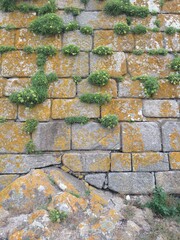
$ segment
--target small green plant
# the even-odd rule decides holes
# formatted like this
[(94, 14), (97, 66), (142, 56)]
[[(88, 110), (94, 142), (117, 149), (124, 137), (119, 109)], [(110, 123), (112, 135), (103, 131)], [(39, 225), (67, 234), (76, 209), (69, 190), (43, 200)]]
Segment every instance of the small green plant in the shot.
[(26, 3), (20, 3), (22, 4), (18, 4), (16, 8), (21, 12), (25, 13), (34, 12), (38, 12), (38, 7), (37, 7), (34, 5)]
[(89, 1), (90, 0), (82, 0), (80, 1), (86, 5)]
[(88, 82), (93, 85), (102, 86), (103, 86), (107, 85), (110, 77), (107, 71), (103, 70), (98, 70), (100, 71), (96, 71), (90, 74), (90, 76), (88, 78)]
[(100, 46), (98, 47), (94, 49), (93, 49), (92, 53), (96, 54), (100, 56), (112, 55), (113, 53), (113, 52), (112, 48), (110, 48), (106, 46)]
[(35, 49), (33, 47), (29, 46), (25, 46), (23, 49), (24, 52), (28, 54), (31, 54), (35, 52)]
[(54, 72), (51, 73), (46, 76), (47, 78), (47, 80), (49, 84), (58, 80), (58, 77), (56, 73)]
[(38, 35), (43, 35), (47, 36), (50, 35), (54, 35), (61, 34), (64, 30), (64, 25), (62, 19), (55, 14), (53, 13), (49, 13), (44, 15), (43, 15), (32, 21), (29, 27), (29, 30), (34, 33)]
[(177, 31), (176, 28), (172, 27), (168, 27), (165, 29), (165, 33), (169, 35), (174, 35), (176, 32)]
[(149, 13), (153, 16), (157, 16), (158, 14), (158, 12), (154, 10), (153, 10)]
[(36, 147), (33, 141), (34, 140), (30, 140), (26, 145), (26, 150), (27, 154), (34, 154), (36, 151)]
[(118, 35), (125, 35), (129, 33), (130, 31), (130, 27), (126, 24), (122, 22), (118, 22), (120, 23), (115, 24), (114, 28), (114, 32)]
[(65, 32), (77, 30), (79, 29), (79, 24), (75, 21), (71, 21), (73, 22), (69, 22), (67, 25), (66, 24), (64, 29), (65, 31)]
[(161, 30), (159, 28), (155, 27), (151, 29), (150, 30), (150, 31), (155, 32), (159, 32)]
[(86, 103), (92, 104), (96, 104), (100, 105), (100, 106), (105, 104), (111, 101), (112, 97), (112, 96), (106, 93), (105, 94), (99, 93), (86, 93), (80, 96), (80, 101)]
[(180, 73), (176, 72), (177, 73), (171, 73), (168, 77), (169, 82), (172, 84), (176, 85), (180, 84)]
[(0, 0), (0, 10), (7, 12), (11, 12), (15, 10), (16, 8), (16, 1), (18, 0)]
[(127, 16), (126, 19), (127, 25), (130, 26), (133, 20), (132, 17)]
[(2, 117), (0, 117), (0, 124), (5, 123), (6, 122), (6, 118)]
[(8, 31), (10, 31), (16, 29), (15, 25), (11, 24), (9, 24), (5, 26), (5, 30)]
[(88, 26), (84, 26), (80, 28), (80, 32), (85, 35), (92, 35), (93, 34), (93, 30), (92, 27)]
[(117, 83), (118, 82), (122, 82), (124, 79), (124, 77), (120, 76), (115, 79)]
[(160, 7), (162, 8), (164, 4), (164, 0), (160, 0)]
[(178, 57), (175, 57), (171, 63), (171, 68), (176, 71), (180, 71), (180, 57), (176, 56)]
[(48, 178), (51, 184), (55, 186), (56, 184), (55, 180), (54, 179), (51, 175), (48, 175)]
[(48, 46), (40, 46), (35, 50), (38, 55), (37, 54), (37, 58), (36, 62), (37, 66), (41, 69), (43, 69), (47, 59), (47, 57), (51, 56), (49, 57), (51, 57), (55, 55), (56, 55), (57, 51), (57, 50), (54, 46), (50, 46), (50, 45)]
[(55, 223), (53, 222), (58, 222), (58, 223), (63, 221), (66, 220), (67, 216), (68, 217), (67, 213), (63, 211), (59, 211), (55, 209), (51, 210), (50, 209), (49, 216), (49, 217), (51, 221), (51, 222)]
[(135, 49), (135, 51), (134, 49), (132, 53), (135, 55), (141, 55), (145, 52), (143, 50), (139, 49), (140, 50)]
[(77, 84), (82, 81), (82, 80), (81, 76), (73, 76), (73, 81)]
[(160, 29), (160, 20), (156, 19), (154, 22), (154, 23), (158, 29), (159, 27)]
[(147, 32), (147, 28), (141, 24), (136, 25), (132, 30), (132, 33), (137, 34), (146, 34)]
[(106, 128), (111, 128), (111, 129), (115, 127), (116, 125), (117, 127), (118, 121), (118, 117), (115, 115), (109, 115), (111, 114), (107, 115), (100, 119), (99, 120), (102, 126)]
[(78, 46), (71, 44), (70, 45), (63, 47), (62, 50), (63, 54), (66, 55), (75, 56), (79, 54), (80, 50), (80, 48)]
[(45, 87), (49, 86), (48, 85), (48, 81), (46, 76), (44, 72), (45, 71), (39, 70), (32, 78), (31, 80), (32, 84), (33, 87), (35, 88), (39, 88), (44, 86)]
[(2, 54), (10, 51), (14, 51), (17, 49), (13, 46), (0, 46), (0, 54)]
[(35, 119), (28, 119), (27, 121), (26, 119), (25, 125), (23, 129), (27, 134), (31, 134), (36, 130), (38, 123), (39, 122)]
[(88, 118), (84, 116), (76, 116), (72, 117), (69, 117), (65, 118), (65, 122), (70, 125), (76, 123), (83, 125), (88, 123), (89, 122), (89, 118)]
[(80, 198), (80, 194), (78, 194), (72, 191), (69, 191), (69, 193), (73, 196), (77, 198)]
[(81, 9), (74, 7), (67, 7), (63, 10), (68, 14), (72, 14), (73, 16), (77, 16), (81, 13)]
[(160, 49), (152, 49), (147, 51), (148, 54), (151, 55), (161, 55), (166, 56), (168, 52), (167, 50), (163, 48), (158, 48)]

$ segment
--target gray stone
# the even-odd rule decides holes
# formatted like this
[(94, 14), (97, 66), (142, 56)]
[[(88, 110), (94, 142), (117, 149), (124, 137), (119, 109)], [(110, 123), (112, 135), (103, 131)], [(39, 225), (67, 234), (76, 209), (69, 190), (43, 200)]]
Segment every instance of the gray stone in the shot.
[(68, 7), (69, 7), (72, 3), (73, 7), (84, 9), (84, 4), (80, 2), (82, 1), (79, 0), (72, 0), (74, 1), (70, 0), (72, 1), (66, 0), (61, 1), (63, 0), (57, 0), (56, 3), (59, 9), (62, 9)]
[(170, 171), (168, 172), (159, 172), (155, 173), (156, 182), (157, 186), (161, 186), (167, 193), (180, 194), (180, 171)]
[(162, 131), (163, 149), (165, 151), (180, 151), (180, 122), (176, 122), (170, 121), (168, 122), (166, 122), (162, 127)]
[(1, 175), (0, 178), (0, 191), (4, 188), (10, 184), (16, 179), (20, 176), (18, 175)]
[(122, 194), (147, 194), (152, 192), (154, 187), (155, 187), (154, 182), (154, 178), (153, 174), (149, 173), (136, 173), (132, 172), (130, 173), (109, 173), (108, 176), (109, 183), (108, 185), (110, 190), (121, 193)]
[(91, 122), (85, 125), (80, 125), (74, 124), (72, 127), (72, 149), (101, 149), (99, 150), (105, 149), (107, 150), (120, 149), (120, 127), (119, 125), (113, 129), (110, 129), (104, 128), (98, 123)]
[(98, 188), (102, 189), (105, 182), (106, 174), (100, 173), (98, 174), (90, 174), (85, 176), (85, 181), (94, 186)]
[(64, 122), (58, 122), (41, 123), (39, 124), (35, 133), (33, 133), (33, 140), (36, 146), (37, 150), (43, 151), (47, 151), (64, 150), (70, 150), (70, 126), (69, 126)]
[(74, 21), (74, 17), (70, 14), (66, 14), (65, 11), (61, 11), (63, 10), (57, 12), (57, 16), (58, 14), (61, 19), (62, 17), (63, 22), (66, 24), (70, 22)]

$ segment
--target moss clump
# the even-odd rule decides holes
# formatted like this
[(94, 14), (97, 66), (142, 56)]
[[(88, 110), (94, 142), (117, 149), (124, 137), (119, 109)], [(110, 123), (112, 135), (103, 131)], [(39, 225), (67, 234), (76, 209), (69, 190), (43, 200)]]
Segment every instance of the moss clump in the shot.
[(34, 48), (30, 46), (25, 46), (27, 47), (24, 47), (23, 51), (27, 53), (27, 54), (31, 54), (35, 52), (35, 49)]
[(74, 7), (67, 7), (63, 10), (68, 14), (72, 14), (73, 16), (77, 16), (81, 13), (81, 9)]
[(165, 29), (165, 33), (169, 35), (173, 35), (177, 32), (176, 28), (172, 27), (168, 27)]
[(108, 82), (110, 77), (107, 71), (103, 70), (98, 70), (100, 71), (96, 71), (90, 74), (90, 76), (88, 78), (88, 82), (93, 85), (99, 86), (103, 86), (107, 85)]
[(171, 63), (171, 68), (176, 71), (180, 71), (180, 57), (175, 57)]
[(148, 54), (151, 55), (161, 55), (166, 56), (168, 52), (166, 49), (160, 48), (158, 49), (152, 49), (147, 51)]
[(36, 63), (39, 68), (42, 69), (43, 69), (44, 66), (46, 62), (47, 58), (48, 57), (50, 56), (51, 57), (55, 55), (56, 55), (57, 51), (58, 50), (54, 47), (49, 45), (50, 46), (41, 46), (35, 49), (35, 51), (38, 55), (37, 54), (37, 59)]
[(103, 127), (112, 129), (113, 128), (116, 126), (117, 126), (118, 122), (118, 117), (115, 115), (109, 115), (111, 114), (104, 116), (103, 118), (99, 119), (100, 122)]
[(100, 105), (100, 106), (105, 104), (111, 101), (112, 98), (111, 95), (107, 94), (97, 93), (86, 93), (80, 96), (80, 101), (86, 103), (92, 104), (96, 104)]
[(73, 81), (77, 84), (82, 81), (82, 80), (81, 76), (73, 76)]
[(49, 217), (52, 223), (53, 221), (53, 223), (56, 222), (61, 222), (65, 220), (68, 216), (66, 212), (62, 211), (61, 212), (55, 209), (51, 210), (49, 213)]
[(26, 150), (27, 154), (34, 154), (36, 151), (36, 147), (33, 141), (34, 140), (30, 140), (26, 145), (25, 148), (26, 146)]
[(58, 80), (58, 78), (57, 74), (52, 72), (53, 73), (51, 73), (46, 76), (47, 78), (47, 80), (49, 84), (53, 82)]
[(125, 35), (129, 33), (130, 32), (130, 28), (127, 24), (120, 22), (118, 23), (114, 26), (114, 32), (118, 35)]
[(69, 45), (62, 48), (62, 51), (64, 55), (75, 56), (79, 54), (80, 50), (81, 49), (77, 46), (72, 44)]
[(135, 51), (134, 49), (132, 53), (135, 55), (141, 55), (145, 52), (143, 50), (139, 50), (135, 49)]
[(180, 84), (180, 73), (176, 72), (177, 73), (171, 73), (168, 77), (169, 82), (172, 84), (176, 85)]
[(36, 88), (45, 86), (46, 88), (48, 84), (47, 76), (46, 78), (46, 76), (44, 72), (45, 71), (39, 70), (32, 78), (31, 80), (32, 86)]
[(39, 122), (35, 119), (28, 119), (27, 121), (26, 119), (25, 125), (23, 129), (27, 134), (31, 134), (36, 130), (38, 123)]
[(137, 34), (146, 34), (147, 32), (147, 28), (144, 26), (140, 24), (136, 25), (132, 30), (132, 33)]
[(92, 53), (96, 54), (100, 56), (112, 55), (113, 53), (113, 52), (112, 48), (110, 48), (106, 46), (100, 46), (95, 49), (93, 49)]
[(0, 0), (0, 9), (3, 11), (7, 12), (11, 12), (15, 10), (16, 8), (16, 4), (17, 0)]
[(0, 54), (2, 54), (10, 51), (14, 51), (17, 49), (13, 46), (0, 46)]
[(77, 30), (79, 29), (79, 24), (75, 21), (71, 21), (73, 22), (70, 22), (66, 25), (64, 29), (65, 31), (65, 32)]
[(88, 118), (84, 116), (75, 116), (73, 117), (69, 117), (65, 118), (65, 121), (66, 123), (71, 125), (72, 124), (78, 123), (79, 124), (83, 125), (88, 123), (89, 122), (89, 118)]
[(80, 32), (83, 34), (88, 35), (92, 35), (93, 34), (93, 30), (92, 27), (88, 26), (84, 26), (80, 28)]

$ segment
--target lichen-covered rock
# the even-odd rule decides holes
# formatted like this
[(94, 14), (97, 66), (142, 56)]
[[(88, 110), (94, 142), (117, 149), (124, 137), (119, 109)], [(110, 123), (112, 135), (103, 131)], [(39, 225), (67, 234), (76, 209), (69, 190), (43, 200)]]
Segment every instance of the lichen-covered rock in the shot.
[(6, 187), (10, 184), (16, 179), (20, 176), (18, 175), (1, 175), (0, 178), (0, 191), (2, 191), (2, 189)]
[(126, 171), (131, 171), (131, 154), (127, 153), (112, 153), (111, 156), (111, 171), (119, 172)]
[(170, 159), (170, 163), (171, 169), (175, 169), (179, 170), (180, 168), (180, 152), (171, 152), (169, 155)]
[(17, 113), (17, 107), (16, 105), (11, 103), (8, 98), (0, 98), (0, 114), (1, 118), (9, 119), (13, 120), (11, 119), (16, 119)]

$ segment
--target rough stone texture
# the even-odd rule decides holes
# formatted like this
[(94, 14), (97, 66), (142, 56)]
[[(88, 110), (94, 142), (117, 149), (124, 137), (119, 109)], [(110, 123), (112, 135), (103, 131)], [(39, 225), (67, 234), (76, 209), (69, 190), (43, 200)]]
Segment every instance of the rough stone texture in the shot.
[(63, 22), (66, 24), (70, 22), (74, 21), (74, 17), (70, 14), (66, 14), (65, 11), (61, 10), (59, 11), (57, 11), (57, 15), (61, 18), (62, 18)]
[(136, 49), (140, 49), (144, 50), (155, 49), (162, 48), (164, 47), (163, 40), (163, 35), (162, 33), (158, 33), (148, 32), (148, 33), (141, 35), (142, 34), (138, 35), (135, 35), (135, 45)]
[(142, 101), (139, 99), (113, 99), (111, 102), (106, 105), (102, 106), (102, 116), (104, 116), (108, 114), (116, 114), (118, 117), (120, 121), (126, 121), (130, 120), (135, 121), (140, 121), (143, 119), (142, 112)]
[(15, 32), (13, 31), (7, 31), (4, 29), (0, 29), (0, 45), (7, 45), (14, 46)]
[(17, 111), (17, 107), (16, 105), (11, 103), (8, 98), (1, 98), (0, 101), (0, 117), (7, 119), (16, 119)]
[(165, 1), (162, 8), (163, 12), (179, 13), (180, 11), (180, 4), (178, 0), (175, 0), (171, 1)]
[(109, 173), (108, 176), (108, 183), (109, 189), (122, 194), (147, 194), (152, 192), (154, 187), (154, 178), (153, 174), (149, 173)]
[(15, 180), (20, 176), (18, 175), (1, 175), (0, 178), (0, 191), (1, 191)]
[(112, 153), (111, 156), (111, 171), (119, 172), (126, 171), (131, 171), (131, 154), (125, 153)]
[(4, 93), (4, 89), (6, 81), (5, 79), (1, 78), (0, 79), (0, 97), (3, 97)]
[(132, 17), (133, 20), (131, 26), (133, 27), (139, 24), (141, 24), (147, 27), (147, 28), (151, 28), (151, 29), (157, 26), (155, 24), (156, 16), (152, 16), (150, 15), (145, 18)]
[(146, 122), (142, 123), (123, 123), (122, 126), (122, 148), (123, 152), (134, 152), (153, 151), (161, 151), (161, 145), (160, 130), (157, 123), (150, 122)]
[(83, 126), (79, 125), (76, 124), (72, 126), (72, 149), (104, 149), (111, 150), (120, 149), (120, 126), (118, 126), (113, 129), (109, 129), (103, 128), (100, 124), (91, 122)]
[(177, 101), (173, 100), (144, 100), (143, 103), (143, 115), (147, 117), (178, 117), (179, 115), (179, 107)]
[(180, 20), (178, 16), (179, 15), (171, 14), (160, 14), (158, 15), (158, 19), (160, 22), (161, 30), (165, 30), (165, 28), (171, 26), (178, 29), (180, 28)]
[(159, 12), (160, 10), (160, 2), (157, 0), (130, 0), (131, 3), (138, 6), (144, 6), (148, 7), (148, 8), (150, 12), (154, 11)]
[(65, 153), (63, 156), (62, 161), (64, 165), (74, 172), (106, 172), (110, 170), (110, 157), (109, 152), (105, 152), (97, 151), (95, 152), (83, 152), (75, 153), (77, 152), (71, 153)]
[(33, 133), (33, 140), (36, 146), (37, 150), (43, 151), (68, 150), (70, 149), (70, 127), (63, 122), (51, 122), (47, 123), (39, 123), (37, 129), (35, 133)]
[(159, 172), (155, 173), (156, 180), (156, 184), (159, 186), (160, 186), (168, 193), (180, 194), (180, 186), (179, 182), (180, 176), (180, 172), (178, 171), (172, 171), (168, 172)]
[(6, 80), (4, 88), (4, 95), (7, 96), (11, 95), (14, 92), (20, 91), (29, 86), (31, 81), (30, 78), (10, 78)]
[(100, 173), (102, 174), (90, 174), (85, 176), (85, 181), (87, 182), (93, 186), (94, 186), (98, 188), (102, 189), (105, 182), (106, 174)]
[(180, 152), (171, 152), (169, 155), (170, 161), (170, 165), (171, 169), (174, 169), (179, 170), (180, 168)]
[(180, 84), (179, 86), (177, 85), (170, 84), (170, 83), (166, 81), (168, 80), (160, 80), (159, 83), (160, 86), (158, 91), (154, 96), (154, 98), (179, 98), (180, 94)]
[(57, 0), (57, 5), (59, 9), (61, 9), (71, 6), (78, 8), (84, 9), (82, 8), (84, 8), (84, 4), (82, 3), (78, 0), (62, 0), (64, 1), (61, 0)]
[(171, 121), (164, 123), (162, 127), (162, 131), (163, 149), (165, 151), (180, 151), (180, 122), (176, 122)]
[(96, 118), (100, 116), (100, 108), (98, 105), (92, 104), (81, 103), (79, 99), (54, 99), (52, 105), (52, 118), (55, 119), (63, 119), (67, 117), (75, 116), (79, 116), (84, 115), (90, 118)]
[(180, 33), (177, 33), (173, 35), (168, 35), (166, 34), (164, 39), (166, 48), (168, 51), (180, 51)]
[(149, 152), (145, 153), (133, 153), (132, 155), (133, 171), (167, 171), (169, 170), (169, 166), (168, 155), (163, 153), (158, 153)]

